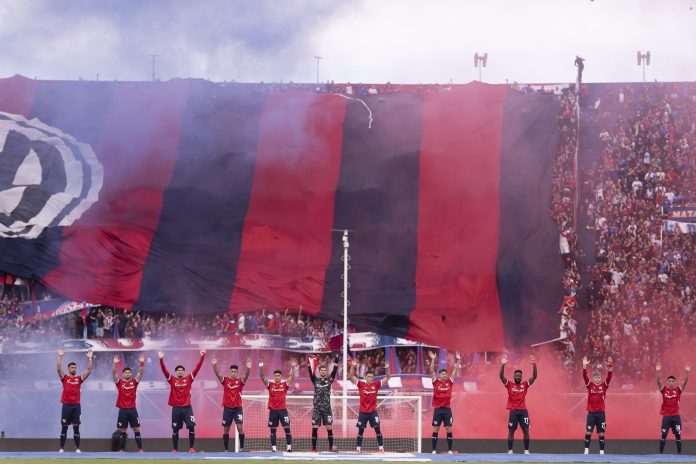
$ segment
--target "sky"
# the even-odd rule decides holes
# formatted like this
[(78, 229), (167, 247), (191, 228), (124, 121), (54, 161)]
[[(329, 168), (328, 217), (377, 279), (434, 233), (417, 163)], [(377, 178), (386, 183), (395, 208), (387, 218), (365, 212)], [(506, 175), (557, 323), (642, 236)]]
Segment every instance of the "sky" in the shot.
[(156, 78), (165, 79), (192, 77), (221, 81), (256, 82), (315, 82), (317, 71), (317, 56), (321, 56), (319, 72), (321, 82), (466, 83), (479, 78), (473, 62), (473, 54), (488, 52), (488, 64), (482, 71), (483, 82), (569, 82), (575, 79), (574, 57), (578, 54), (586, 59), (584, 82), (642, 81), (642, 69), (636, 63), (636, 51), (651, 51), (651, 64), (646, 69), (647, 80), (696, 81), (696, 0), (251, 0), (0, 0), (0, 37), (3, 53), (0, 63), (0, 78), (17, 74), (44, 79), (152, 80), (152, 54), (156, 54)]

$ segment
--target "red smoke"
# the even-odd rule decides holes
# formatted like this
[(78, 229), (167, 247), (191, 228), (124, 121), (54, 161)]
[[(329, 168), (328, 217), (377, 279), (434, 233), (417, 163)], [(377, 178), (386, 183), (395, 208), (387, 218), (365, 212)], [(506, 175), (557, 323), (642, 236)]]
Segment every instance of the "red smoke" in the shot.
[[(530, 432), (532, 439), (580, 439), (584, 437), (587, 395), (580, 369), (569, 377), (553, 358), (548, 355), (538, 355), (538, 378), (529, 390), (527, 401), (531, 425)], [(606, 399), (607, 439), (658, 439), (660, 435), (661, 416), (659, 412), (662, 399), (655, 380), (636, 385), (634, 379), (622, 378), (615, 372), (621, 356), (614, 355), (615, 371)], [(498, 377), (499, 364), (497, 360), (489, 366), (486, 377), (478, 384), (479, 393), (457, 392), (453, 400), (454, 432), (456, 438), (477, 438), (486, 439), (506, 437), (508, 413), (506, 409), (507, 392)], [(506, 377), (511, 381), (514, 369), (521, 369), (525, 380), (531, 376), (531, 366), (525, 358), (516, 364), (509, 362), (506, 368)], [(680, 407), (682, 415), (696, 412), (696, 395), (688, 394), (689, 388), (687, 384), (686, 393), (682, 397)], [(663, 368), (662, 381), (666, 384), (666, 377), (671, 374), (676, 376), (679, 385), (683, 379), (683, 363), (676, 369)], [(683, 439), (696, 439), (696, 431), (686, 426), (683, 430)], [(424, 437), (431, 432), (429, 415), (424, 421)], [(628, 383), (634, 383), (631, 393), (621, 388)], [(687, 359), (671, 350), (671, 359)], [(515, 436), (521, 439), (522, 433), (518, 430)], [(602, 375), (606, 376), (606, 370), (602, 368)]]

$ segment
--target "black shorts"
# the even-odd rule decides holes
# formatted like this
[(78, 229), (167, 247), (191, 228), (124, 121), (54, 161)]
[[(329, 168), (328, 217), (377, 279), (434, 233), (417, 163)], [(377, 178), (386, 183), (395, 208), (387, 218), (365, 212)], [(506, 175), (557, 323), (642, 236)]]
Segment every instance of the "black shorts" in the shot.
[(172, 409), (172, 427), (174, 430), (178, 430), (182, 429), (184, 424), (186, 424), (187, 429), (192, 430), (195, 426), (195, 418), (193, 412), (192, 406), (183, 406), (185, 407), (173, 406)]
[(243, 424), (243, 408), (241, 407), (232, 408), (224, 407), (222, 423), (222, 427), (229, 427), (233, 421), (237, 424)]
[(290, 420), (289, 415), (287, 409), (277, 410), (269, 409), (268, 427), (276, 427), (280, 424), (283, 427), (290, 427)]
[(586, 429), (586, 433), (590, 435), (595, 427), (598, 433), (606, 431), (606, 419), (604, 410), (597, 412), (587, 412)]
[(78, 425), (82, 422), (80, 421), (81, 411), (81, 406), (78, 402), (78, 404), (62, 404), (61, 421), (61, 425)]
[(674, 416), (662, 416), (662, 424), (661, 428), (663, 433), (666, 433), (670, 428), (674, 435), (681, 434), (681, 417), (678, 415)]
[(358, 421), (355, 427), (360, 427), (365, 428), (369, 424), (373, 428), (379, 425), (380, 420), (377, 411), (369, 413), (360, 412), (358, 417)]
[(516, 430), (519, 424), (520, 428), (524, 430), (528, 429), (530, 426), (530, 422), (528, 413), (528, 409), (519, 409), (515, 410), (510, 410), (509, 413), (508, 428), (512, 431)]
[(324, 425), (329, 426), (333, 424), (333, 417), (331, 408), (318, 408), (314, 407), (312, 411), (312, 426), (319, 426)]
[(136, 408), (119, 408), (117, 423), (117, 429), (126, 428), (130, 425), (131, 428), (136, 428), (140, 426), (140, 422), (137, 410)]
[(453, 425), (453, 418), (451, 408), (442, 407), (435, 409), (433, 415), (432, 426), (439, 426), (443, 423), (446, 427)]

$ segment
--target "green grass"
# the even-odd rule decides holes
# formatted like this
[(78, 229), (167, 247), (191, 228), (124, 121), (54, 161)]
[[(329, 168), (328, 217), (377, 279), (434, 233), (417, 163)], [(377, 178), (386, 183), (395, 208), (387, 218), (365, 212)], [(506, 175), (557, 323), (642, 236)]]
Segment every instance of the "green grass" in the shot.
[[(265, 461), (259, 459), (251, 460), (221, 460), (217, 459), (213, 460), (188, 459), (184, 460), (176, 459), (129, 459), (125, 460), (113, 459), (77, 459), (73, 460), (60, 458), (52, 459), (0, 459), (0, 464), (46, 464), (49, 462), (61, 463), (66, 464), (71, 461), (74, 464), (157, 464), (155, 463), (182, 464), (194, 463), (203, 464), (232, 463), (237, 464), (260, 464)], [(281, 464), (300, 464), (317, 463), (317, 461), (305, 460), (299, 460), (287, 461), (284, 460), (280, 461), (269, 461)], [(356, 464), (360, 461), (351, 460), (353, 461), (325, 461), (333, 464)], [(390, 464), (414, 464), (413, 462), (395, 461), (390, 461)]]
[[(72, 462), (77, 464), (155, 464), (158, 462), (164, 462), (176, 464), (180, 463), (183, 464), (193, 463), (204, 464), (229, 463), (240, 464), (261, 464), (263, 460), (201, 460), (197, 459), (193, 460), (165, 459), (130, 459), (126, 460), (112, 459), (78, 459), (74, 460), (58, 459), (0, 459), (0, 464), (47, 464), (48, 462), (63, 463)], [(277, 461), (278, 463), (287, 464), (305, 464), (317, 461), (301, 460), (295, 460), (293, 461)], [(357, 461), (329, 461), (333, 464), (356, 464)], [(396, 462), (393, 464), (412, 464), (414, 463)]]
[[(76, 464), (155, 464), (158, 462), (164, 462), (176, 464), (180, 463), (183, 464), (193, 463), (206, 464), (229, 463), (240, 464), (261, 464), (264, 460), (200, 460), (158, 459), (130, 459), (126, 460), (112, 459), (78, 459), (74, 460), (64, 459), (0, 459), (0, 464), (45, 464), (51, 462), (67, 464), (67, 462), (72, 462)], [(295, 460), (291, 461), (276, 461), (280, 464), (305, 464), (318, 461), (302, 460)], [(327, 461), (333, 464), (355, 464), (359, 461)], [(414, 464), (410, 463), (395, 461), (390, 461), (390, 464)]]

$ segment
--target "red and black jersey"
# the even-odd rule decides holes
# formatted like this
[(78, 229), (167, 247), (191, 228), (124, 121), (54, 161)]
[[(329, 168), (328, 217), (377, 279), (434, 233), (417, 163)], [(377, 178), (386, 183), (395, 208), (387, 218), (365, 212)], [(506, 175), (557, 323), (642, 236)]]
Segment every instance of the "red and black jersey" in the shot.
[(369, 384), (361, 380), (357, 384), (360, 399), (359, 412), (364, 413), (370, 413), (376, 411), (377, 393), (381, 387), (381, 381), (375, 381)]
[(508, 392), (508, 399), (506, 409), (511, 410), (521, 410), (526, 409), (526, 395), (530, 386), (529, 381), (524, 381), (520, 383), (516, 383), (508, 380), (505, 386)]
[(280, 410), (287, 409), (286, 401), (287, 393), (289, 389), (287, 382), (283, 381), (279, 383), (270, 382), (267, 388), (269, 392), (268, 409), (273, 410)]
[(76, 376), (64, 375), (62, 379), (63, 389), (61, 397), (61, 403), (66, 404), (80, 404), (80, 399), (81, 385), (84, 381), (81, 374)]
[(229, 377), (224, 377), (221, 383), (222, 383), (224, 389), (223, 400), (223, 406), (229, 408), (237, 408), (242, 407), (242, 400), (241, 396), (244, 386), (244, 382), (239, 378), (233, 379)]
[(116, 407), (121, 408), (136, 408), (136, 396), (138, 384), (137, 380), (134, 377), (129, 380), (120, 379), (115, 383), (118, 391), (118, 396), (116, 404)]
[(438, 378), (433, 383), (433, 391), (432, 408), (450, 408), (450, 404), (452, 395), (453, 386), (453, 382), (450, 377), (447, 380), (443, 381)]
[(666, 387), (668, 386), (663, 386), (661, 392), (663, 400), (660, 412), (661, 415), (666, 416), (675, 416), (679, 415), (679, 405), (680, 399), (682, 392), (681, 387), (671, 388)]
[(605, 381), (597, 385), (590, 381), (586, 369), (583, 369), (583, 378), (585, 382), (588, 393), (587, 412), (600, 412), (605, 411), (605, 404), (606, 392), (612, 377), (612, 372), (609, 371)]

